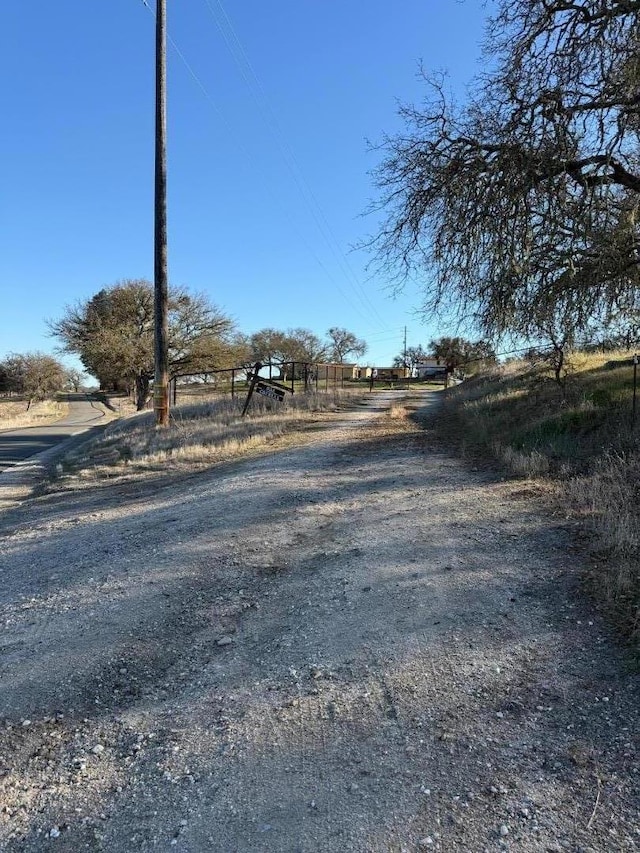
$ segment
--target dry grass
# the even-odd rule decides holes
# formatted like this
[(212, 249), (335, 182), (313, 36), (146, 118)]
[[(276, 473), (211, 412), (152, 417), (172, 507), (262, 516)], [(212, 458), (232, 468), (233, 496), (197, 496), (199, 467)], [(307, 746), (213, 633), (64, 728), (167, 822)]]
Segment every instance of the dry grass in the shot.
[(595, 534), (592, 545), (593, 559), (589, 568), (588, 583), (598, 599), (613, 616), (626, 634), (640, 644), (640, 502), (640, 453), (623, 456), (607, 452), (598, 460), (592, 475), (572, 479), (567, 485), (566, 491), (577, 514), (585, 517)]
[(449, 391), (441, 427), (443, 436), (457, 435), (462, 450), (472, 455), (489, 455), (499, 460), (511, 472), (520, 477), (554, 479), (560, 496), (593, 533), (595, 559), (587, 578), (596, 599), (606, 607), (625, 634), (640, 643), (640, 511), (637, 504), (640, 496), (640, 424), (633, 430), (631, 422), (633, 370), (628, 352), (604, 353), (576, 353), (571, 356), (566, 387), (561, 389), (544, 366), (521, 362), (510, 363), (488, 375), (479, 376)]
[(387, 412), (387, 417), (393, 419), (406, 419), (407, 415), (407, 408), (405, 404), (401, 403), (392, 403)]
[(27, 410), (28, 400), (12, 398), (10, 399), (0, 399), (0, 430), (34, 426), (43, 426), (54, 422), (66, 416), (68, 412), (68, 403), (48, 400), (32, 404)]
[(133, 418), (117, 422), (101, 437), (78, 452), (69, 454), (57, 470), (58, 477), (71, 475), (86, 478), (100, 478), (143, 473), (160, 469), (164, 471), (205, 466), (235, 458), (265, 446), (289, 432), (318, 420), (325, 413), (335, 411), (361, 397), (362, 389), (355, 391), (335, 391), (294, 395), (281, 404), (270, 403), (255, 395), (246, 418), (240, 417), (244, 399), (233, 400), (228, 396), (202, 402), (176, 406), (172, 411), (170, 428), (161, 430), (155, 429), (153, 413), (145, 412)]

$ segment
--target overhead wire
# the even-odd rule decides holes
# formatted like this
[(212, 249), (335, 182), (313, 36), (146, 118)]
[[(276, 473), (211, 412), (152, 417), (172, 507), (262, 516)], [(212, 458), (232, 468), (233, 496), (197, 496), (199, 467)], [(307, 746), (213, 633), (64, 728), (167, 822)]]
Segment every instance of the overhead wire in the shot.
[(260, 111), (267, 126), (273, 134), (283, 159), (324, 240), (347, 278), (351, 280), (352, 286), (358, 297), (367, 308), (375, 322), (384, 325), (385, 321), (371, 301), (366, 289), (362, 285), (342, 250), (333, 230), (301, 168), (298, 160), (286, 137), (281, 130), (274, 110), (270, 103), (264, 88), (221, 0), (214, 0), (223, 18), (222, 24), (210, 0), (203, 0), (217, 26), (230, 53), (256, 105)]
[[(295, 223), (291, 215), (282, 204), (274, 191), (259, 177), (263, 187), (272, 200), (284, 213), (300, 241), (306, 248), (328, 279), (332, 283), (354, 311), (364, 320), (368, 321), (358, 304), (353, 302), (351, 296), (344, 290), (331, 272), (323, 262)], [(167, 38), (172, 48), (185, 66), (190, 76), (204, 95), (210, 105), (227, 130), (233, 138), (236, 145), (248, 161), (252, 161), (251, 154), (242, 141), (237, 135), (212, 97), (204, 84), (187, 60), (185, 56), (171, 35), (167, 32)], [(155, 11), (147, 0), (141, 1), (155, 19)]]

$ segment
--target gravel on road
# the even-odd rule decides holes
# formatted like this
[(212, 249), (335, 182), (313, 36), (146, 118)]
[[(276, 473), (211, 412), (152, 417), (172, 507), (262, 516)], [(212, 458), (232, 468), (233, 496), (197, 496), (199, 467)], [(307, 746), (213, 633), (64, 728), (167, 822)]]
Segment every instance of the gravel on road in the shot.
[(639, 678), (577, 586), (582, 555), (569, 520), (544, 507), (532, 483), (502, 479), (493, 471), (472, 469), (440, 447), (414, 410), (436, 405), (437, 395), (372, 394), (372, 404), (342, 413), (301, 443), (191, 476), (166, 475), (142, 482), (110, 482), (52, 492), (0, 513), (0, 620), (0, 849), (7, 851), (197, 851), (251, 852), (336, 851), (570, 851), (580, 853), (640, 850)]

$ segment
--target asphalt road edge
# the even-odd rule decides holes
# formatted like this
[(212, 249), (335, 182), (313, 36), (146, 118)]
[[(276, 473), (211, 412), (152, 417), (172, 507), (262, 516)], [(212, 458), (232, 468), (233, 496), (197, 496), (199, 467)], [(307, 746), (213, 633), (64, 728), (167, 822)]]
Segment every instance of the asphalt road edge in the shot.
[(17, 463), (9, 469), (0, 472), (0, 510), (10, 507), (22, 502), (31, 496), (38, 484), (44, 480), (53, 463), (70, 451), (75, 449), (92, 440), (106, 429), (112, 421), (88, 428), (81, 431), (50, 448)]

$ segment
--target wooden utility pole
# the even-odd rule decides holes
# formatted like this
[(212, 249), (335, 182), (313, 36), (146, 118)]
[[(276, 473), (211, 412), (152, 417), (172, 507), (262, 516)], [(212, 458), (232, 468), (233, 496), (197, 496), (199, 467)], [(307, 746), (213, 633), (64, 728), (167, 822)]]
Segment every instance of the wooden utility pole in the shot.
[(402, 379), (406, 378), (407, 360), (407, 328), (405, 324), (404, 330), (404, 334), (403, 357), (403, 366), (405, 370), (405, 375)]
[(156, 112), (155, 139), (155, 210), (154, 233), (154, 356), (155, 368), (154, 391), (154, 409), (156, 426), (166, 427), (169, 423), (168, 333), (168, 272), (167, 249), (167, 176), (166, 147), (166, 0), (157, 0), (156, 11)]

